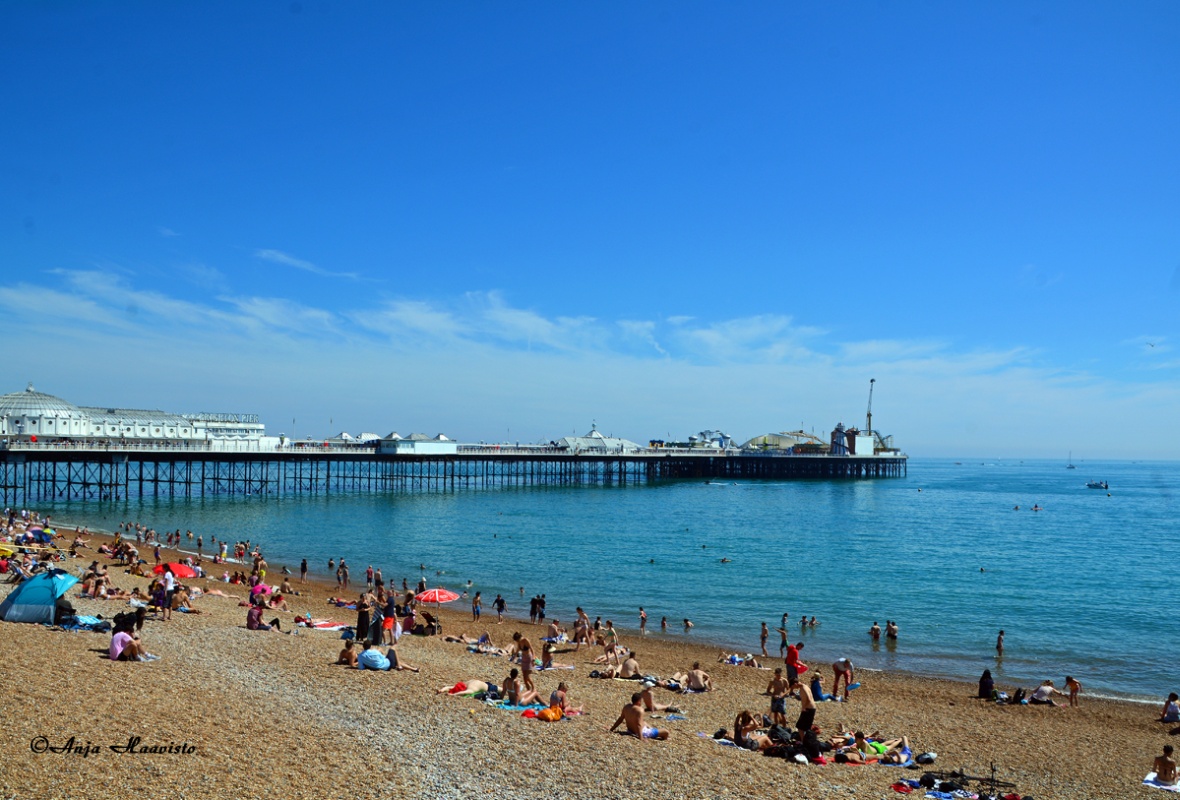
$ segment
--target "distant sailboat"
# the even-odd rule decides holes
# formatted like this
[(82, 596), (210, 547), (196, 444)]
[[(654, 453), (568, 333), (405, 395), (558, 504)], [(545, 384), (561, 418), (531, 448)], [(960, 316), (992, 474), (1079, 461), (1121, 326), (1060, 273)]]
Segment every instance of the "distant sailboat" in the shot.
[(1072, 451), (1070, 451), (1069, 456), (1068, 462), (1066, 468), (1067, 469), (1076, 469), (1076, 466), (1072, 462)]

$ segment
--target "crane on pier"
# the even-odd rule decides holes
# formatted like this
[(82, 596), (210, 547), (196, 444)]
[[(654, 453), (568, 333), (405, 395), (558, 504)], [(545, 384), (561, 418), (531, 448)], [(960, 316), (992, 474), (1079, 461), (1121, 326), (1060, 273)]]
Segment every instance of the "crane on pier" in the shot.
[(868, 400), (868, 406), (866, 418), (866, 433), (872, 436), (872, 415), (871, 411), (873, 390), (875, 382), (875, 378), (870, 380), (870, 390)]

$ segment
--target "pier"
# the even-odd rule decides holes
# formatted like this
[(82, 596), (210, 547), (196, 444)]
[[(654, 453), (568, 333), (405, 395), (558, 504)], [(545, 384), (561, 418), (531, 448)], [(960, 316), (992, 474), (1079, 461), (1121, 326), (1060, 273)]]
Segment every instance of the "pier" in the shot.
[(654, 448), (625, 453), (574, 453), (549, 447), (460, 446), (457, 453), (441, 455), (379, 454), (375, 448), (343, 447), (230, 450), (190, 446), (109, 445), (92, 447), (13, 442), (0, 445), (0, 505), (20, 506), (48, 500), (116, 501), (149, 496), (286, 495), (302, 493), (484, 490), (510, 487), (596, 485), (601, 486), (631, 486), (678, 480), (833, 480), (905, 477), (907, 460), (905, 455), (872, 456), (788, 455), (710, 450), (667, 450)]

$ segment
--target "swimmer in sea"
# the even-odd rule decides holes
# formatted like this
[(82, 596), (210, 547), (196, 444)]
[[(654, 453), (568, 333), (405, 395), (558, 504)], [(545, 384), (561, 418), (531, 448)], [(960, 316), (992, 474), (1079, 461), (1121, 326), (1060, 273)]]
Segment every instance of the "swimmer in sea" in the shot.
[(688, 633), (695, 625), (686, 617), (683, 621), (685, 633)]

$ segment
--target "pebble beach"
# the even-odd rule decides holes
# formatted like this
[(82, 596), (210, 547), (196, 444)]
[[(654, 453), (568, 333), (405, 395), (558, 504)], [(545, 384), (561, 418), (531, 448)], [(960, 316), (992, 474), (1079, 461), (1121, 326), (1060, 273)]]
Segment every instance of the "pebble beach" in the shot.
[[(398, 652), (421, 673), (357, 671), (333, 665), (342, 643), (338, 632), (298, 629), (297, 635), (249, 631), (238, 599), (203, 595), (195, 604), (202, 614), (175, 614), (170, 621), (148, 620), (142, 634), (144, 644), (161, 659), (150, 663), (111, 662), (106, 655), (110, 634), (62, 631), (39, 625), (0, 623), (5, 706), (0, 794), (3, 798), (120, 798), (135, 794), (156, 798), (468, 798), (491, 792), (502, 798), (702, 798), (735, 797), (881, 798), (897, 796), (890, 784), (921, 772), (882, 766), (804, 765), (718, 745), (707, 737), (720, 728), (731, 728), (738, 710), (767, 711), (770, 671), (717, 663), (719, 649), (690, 636), (622, 630), (622, 643), (635, 650), (643, 672), (666, 677), (697, 662), (714, 677), (715, 692), (682, 696), (657, 689), (657, 701), (681, 705), (685, 720), (653, 719), (650, 723), (672, 731), (667, 742), (642, 741), (608, 731), (636, 684), (588, 677), (602, 649), (562, 647), (556, 659), (575, 668), (537, 673), (536, 686), (544, 696), (566, 680), (573, 705), (584, 705), (588, 714), (553, 724), (534, 720), (469, 699), (434, 694), (436, 688), (473, 678), (501, 684), (511, 666), (505, 658), (477, 655), (439, 637), (403, 636)], [(904, 674), (857, 671), (862, 685), (847, 703), (820, 703), (816, 723), (826, 735), (843, 727), (909, 737), (916, 752), (937, 752), (935, 769), (987, 775), (992, 767), (1022, 798), (1122, 798), (1157, 794), (1140, 784), (1153, 759), (1180, 729), (1156, 722), (1157, 706), (1082, 696), (1080, 708), (1002, 706), (974, 699), (975, 685)], [(544, 628), (512, 617), (498, 625), (485, 597), (485, 616), (476, 625), (463, 599), (438, 611), (445, 634), (490, 634), (495, 644), (506, 647), (517, 630), (538, 641)], [(297, 613), (354, 624), (356, 613), (328, 605), (335, 582), (297, 586), (304, 594), (288, 597), (292, 613), (275, 612), (289, 631)], [(79, 613), (112, 617), (126, 602), (77, 599), (77, 586), (68, 593)], [(829, 663), (840, 655), (813, 643), (802, 658), (830, 679)], [(115, 585), (127, 589), (149, 583), (110, 563)], [(85, 550), (64, 565), (74, 573), (96, 556)], [(245, 597), (246, 588), (209, 580), (208, 586)], [(799, 704), (789, 700), (787, 714), (793, 723)], [(91, 547), (110, 539), (95, 535)]]

